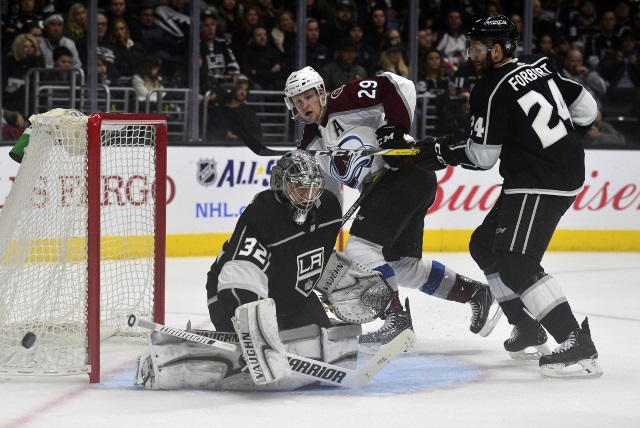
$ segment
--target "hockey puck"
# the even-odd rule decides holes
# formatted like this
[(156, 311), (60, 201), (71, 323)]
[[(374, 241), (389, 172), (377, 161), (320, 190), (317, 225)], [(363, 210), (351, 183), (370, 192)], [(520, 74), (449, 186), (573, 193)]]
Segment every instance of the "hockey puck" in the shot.
[(32, 347), (35, 343), (37, 338), (35, 334), (31, 332), (27, 332), (23, 338), (22, 339), (21, 343), (24, 348), (28, 349)]

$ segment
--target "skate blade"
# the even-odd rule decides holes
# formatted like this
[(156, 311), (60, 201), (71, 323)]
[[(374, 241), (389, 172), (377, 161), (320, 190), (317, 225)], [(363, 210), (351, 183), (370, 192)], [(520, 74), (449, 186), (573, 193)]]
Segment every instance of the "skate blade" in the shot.
[(515, 352), (509, 352), (510, 357), (515, 360), (521, 360), (528, 361), (539, 360), (542, 355), (547, 355), (551, 354), (551, 350), (546, 344), (542, 344), (534, 347), (528, 347), (523, 350)]
[(497, 308), (493, 316), (490, 315), (487, 321), (482, 329), (477, 333), (482, 337), (486, 337), (493, 331), (497, 324), (503, 313), (501, 307), (496, 303)]
[[(378, 353), (383, 345), (379, 343), (363, 343), (359, 345), (359, 354), (362, 354), (364, 356), (372, 356)], [(418, 354), (417, 350), (414, 346), (410, 346), (401, 354), (398, 356), (417, 356)]]
[(542, 378), (568, 379), (581, 379), (596, 378), (602, 376), (603, 372), (601, 368), (598, 364), (596, 358), (590, 358), (567, 364), (562, 363), (554, 364), (548, 364), (540, 366)]

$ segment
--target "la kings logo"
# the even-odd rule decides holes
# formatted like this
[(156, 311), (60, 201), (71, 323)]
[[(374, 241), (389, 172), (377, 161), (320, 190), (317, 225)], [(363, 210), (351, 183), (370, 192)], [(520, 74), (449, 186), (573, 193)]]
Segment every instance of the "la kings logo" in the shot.
[(200, 184), (204, 186), (210, 186), (214, 184), (216, 180), (217, 176), (216, 169), (216, 164), (215, 160), (211, 159), (207, 159), (203, 160), (199, 160), (198, 163), (197, 179)]
[(305, 296), (308, 296), (312, 291), (322, 272), (322, 269), (324, 265), (324, 257), (323, 248), (321, 247), (297, 256), (297, 279), (296, 290)]

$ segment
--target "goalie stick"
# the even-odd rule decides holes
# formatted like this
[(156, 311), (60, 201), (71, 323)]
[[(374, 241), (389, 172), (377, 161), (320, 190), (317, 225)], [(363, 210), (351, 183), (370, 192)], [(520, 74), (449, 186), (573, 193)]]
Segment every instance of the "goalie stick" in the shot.
[(343, 215), (341, 227), (346, 223), (360, 206), (365, 197), (371, 193), (375, 186), (380, 180), (389, 170), (388, 168), (383, 168), (376, 174), (372, 180), (368, 185), (364, 191), (362, 191), (357, 199), (352, 205), (347, 212)]
[(234, 352), (237, 350), (237, 346), (233, 344), (209, 338), (183, 330), (169, 327), (150, 321), (142, 319), (133, 314), (128, 317), (128, 325), (131, 327), (139, 327), (178, 337), (192, 341), (219, 348), (230, 352)]
[[(355, 370), (346, 368), (290, 353), (285, 354), (293, 371), (304, 377), (336, 386), (344, 387), (353, 389), (363, 387), (387, 365), (394, 359), (415, 343), (416, 339), (415, 333), (411, 329), (406, 329), (392, 340), (381, 348), (363, 367)], [(236, 351), (236, 345), (215, 340), (179, 329), (166, 326), (141, 319), (134, 315), (130, 315), (128, 324), (132, 327), (137, 326), (206, 345), (225, 349), (221, 344), (234, 348), (226, 349), (232, 352)]]
[[(258, 156), (283, 156), (292, 149), (282, 150), (268, 148), (253, 135), (242, 122), (242, 118), (236, 110), (230, 109), (227, 114), (227, 119), (229, 120), (231, 127), (242, 140), (247, 147)], [(364, 155), (416, 155), (420, 152), (420, 148), (396, 149), (337, 149), (319, 150), (305, 150), (311, 154), (323, 156), (341, 156)]]

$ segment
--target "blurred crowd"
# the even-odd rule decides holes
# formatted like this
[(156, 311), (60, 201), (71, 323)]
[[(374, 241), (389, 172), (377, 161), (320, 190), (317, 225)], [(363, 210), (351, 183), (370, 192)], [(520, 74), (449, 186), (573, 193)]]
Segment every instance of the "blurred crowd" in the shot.
[[(306, 28), (298, 28), (296, 17), (298, 0), (192, 0), (200, 3), (200, 100), (212, 107), (212, 138), (232, 143), (237, 139), (217, 117), (218, 108), (241, 108), (251, 90), (283, 90), (285, 79), (296, 66), (296, 40), (298, 31), (305, 31), (307, 63), (321, 73), (329, 92), (352, 79), (363, 79), (386, 70), (416, 80), (419, 94), (433, 94), (441, 122), (455, 125), (456, 130), (437, 128), (437, 132), (457, 132), (464, 136), (468, 97), (477, 77), (466, 58), (466, 32), (477, 18), (504, 13), (522, 30), (523, 1), (473, 0), (420, 1), (418, 25), (418, 75), (411, 77), (408, 62), (408, 20), (410, 15), (409, 0), (306, 0)], [(598, 101), (601, 112), (593, 130), (587, 135), (585, 145), (613, 147), (633, 146), (640, 115), (640, 64), (638, 60), (640, 29), (640, 3), (627, 0), (533, 0), (532, 53), (551, 58), (558, 71), (582, 84)], [(133, 87), (139, 100), (143, 102), (154, 88), (188, 88), (189, 38), (191, 21), (188, 0), (99, 0), (97, 19), (97, 74), (100, 85)], [(3, 125), (19, 130), (24, 124), (25, 75), (30, 68), (82, 68), (86, 75), (88, 10), (85, 3), (68, 0), (11, 0), (2, 2), (2, 47)], [(251, 121), (251, 112), (242, 112)]]

